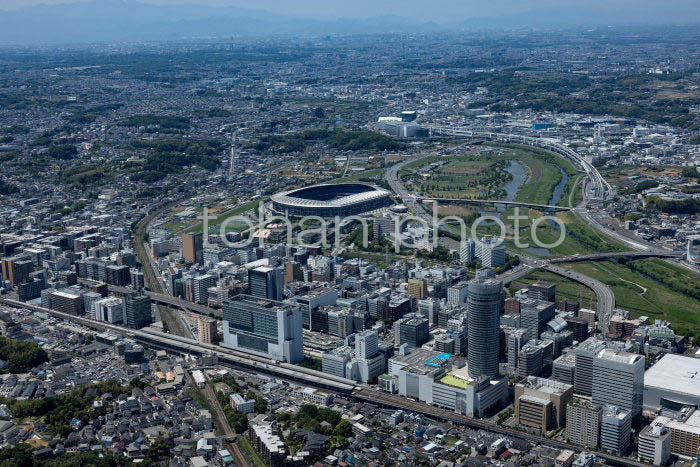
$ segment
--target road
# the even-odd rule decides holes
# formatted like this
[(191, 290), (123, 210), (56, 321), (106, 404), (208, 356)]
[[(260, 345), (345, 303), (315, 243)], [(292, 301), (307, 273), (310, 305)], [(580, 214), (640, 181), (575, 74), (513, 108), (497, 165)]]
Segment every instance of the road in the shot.
[(530, 208), (545, 212), (562, 211), (571, 211), (570, 207), (563, 206), (547, 205), (530, 203), (513, 201), (501, 200), (471, 199), (467, 198), (440, 198), (422, 197), (413, 195), (417, 200), (426, 201), (435, 201), (447, 204), (458, 204), (462, 203), (467, 204), (495, 205), (510, 206), (514, 206)]
[(609, 322), (616, 305), (614, 293), (609, 287), (596, 279), (552, 264), (544, 264), (543, 269), (558, 275), (569, 279), (584, 285), (590, 289), (596, 294), (598, 306), (598, 311), (597, 316), (600, 329), (603, 334), (607, 336)]
[[(596, 294), (598, 302), (598, 318), (602, 332), (607, 333), (607, 327), (615, 307), (615, 297), (611, 289), (601, 282), (593, 278), (553, 265), (549, 261), (540, 259), (508, 249), (508, 254), (520, 257), (521, 265), (518, 269), (506, 272), (498, 277), (502, 281), (507, 284), (523, 277), (535, 269), (543, 268), (558, 275), (569, 278), (590, 288)], [(390, 167), (385, 173), (385, 179), (392, 189), (415, 215), (432, 225), (433, 220), (415, 196), (406, 189), (399, 175), (401, 169), (407, 164), (427, 158), (434, 154), (426, 154), (402, 161)], [(602, 177), (593, 175), (598, 173), (594, 167), (579, 162), (579, 166), (586, 167), (591, 171), (588, 175), (595, 179), (599, 179), (595, 193), (606, 193), (611, 191)], [(567, 148), (567, 158), (574, 159), (573, 152), (579, 160), (583, 160), (575, 153)], [(461, 233), (446, 225), (444, 230), (448, 230), (458, 235)]]
[(647, 465), (631, 459), (620, 457), (604, 452), (587, 449), (561, 441), (498, 425), (487, 421), (466, 416), (453, 411), (449, 411), (435, 406), (415, 401), (396, 395), (386, 393), (364, 387), (355, 391), (353, 395), (355, 399), (372, 404), (414, 413), (420, 413), (431, 418), (447, 421), (473, 429), (484, 430), (527, 441), (531, 443), (544, 445), (557, 449), (568, 449), (577, 452), (593, 452), (598, 458), (608, 461), (613, 465), (626, 465), (640, 467)]
[[(101, 332), (113, 332), (157, 348), (164, 348), (177, 353), (197, 356), (205, 354), (213, 354), (217, 356), (221, 365), (228, 366), (245, 371), (270, 375), (281, 379), (342, 394), (359, 402), (365, 402), (375, 405), (407, 410), (441, 420), (445, 420), (475, 429), (481, 429), (526, 440), (530, 442), (561, 449), (582, 450), (579, 446), (537, 435), (530, 434), (498, 425), (485, 420), (476, 419), (421, 402), (412, 401), (400, 396), (383, 393), (347, 380), (313, 370), (278, 362), (273, 360), (213, 345), (204, 344), (145, 328), (141, 330), (135, 330), (107, 323), (90, 320), (86, 318), (40, 307), (40, 306), (9, 299), (0, 298), (0, 303), (13, 307), (39, 311), (66, 321), (83, 325)], [(626, 465), (641, 466), (631, 459), (621, 458), (604, 453), (595, 452), (599, 457)], [(237, 446), (234, 446), (232, 454), (236, 455)]]

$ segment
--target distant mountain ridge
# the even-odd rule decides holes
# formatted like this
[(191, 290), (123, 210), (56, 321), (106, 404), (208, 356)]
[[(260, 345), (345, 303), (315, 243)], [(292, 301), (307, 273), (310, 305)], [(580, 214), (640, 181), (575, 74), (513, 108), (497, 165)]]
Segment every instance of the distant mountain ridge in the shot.
[(27, 44), (120, 41), (165, 40), (182, 38), (278, 35), (296, 34), (300, 35), (373, 33), (388, 32), (427, 32), (439, 30), (440, 26), (433, 23), (423, 23), (405, 18), (390, 16), (371, 18), (366, 20), (342, 19), (328, 21), (287, 17), (262, 10), (228, 7), (214, 7), (198, 5), (154, 5), (132, 0), (109, 0), (57, 5), (40, 5), (8, 11), (0, 11), (0, 44)]
[(0, 44), (28, 45), (91, 42), (127, 42), (197, 38), (219, 38), (237, 36), (355, 34), (394, 33), (421, 33), (496, 28), (531, 27), (538, 28), (612, 24), (643, 23), (655, 24), (668, 23), (686, 24), (700, 22), (700, 2), (690, 3), (683, 1), (683, 8), (669, 9), (662, 4), (640, 8), (628, 8), (629, 2), (586, 3), (579, 7), (561, 7), (511, 13), (498, 16), (463, 19), (457, 17), (444, 24), (397, 16), (378, 16), (365, 19), (351, 19), (319, 20), (289, 17), (259, 9), (231, 7), (217, 7), (189, 4), (155, 5), (136, 0), (93, 0), (87, 2), (33, 6), (12, 10), (0, 10)]

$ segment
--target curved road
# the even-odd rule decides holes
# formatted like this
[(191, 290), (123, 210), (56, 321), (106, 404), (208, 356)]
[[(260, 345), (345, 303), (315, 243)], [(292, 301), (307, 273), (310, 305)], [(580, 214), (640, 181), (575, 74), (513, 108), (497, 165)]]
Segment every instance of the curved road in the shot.
[[(510, 255), (519, 256), (522, 265), (516, 270), (505, 273), (498, 277), (506, 284), (526, 275), (536, 269), (541, 268), (587, 286), (596, 294), (598, 305), (598, 320), (602, 333), (607, 333), (608, 324), (615, 307), (615, 296), (611, 289), (598, 280), (564, 268), (550, 264), (547, 260), (538, 259), (520, 252), (509, 250)], [(400, 179), (399, 172), (407, 164), (427, 158), (434, 154), (425, 154), (420, 156), (402, 161), (390, 167), (385, 173), (385, 178), (394, 192), (400, 197), (405, 205), (418, 217), (424, 220), (430, 225), (433, 220), (416, 197), (407, 190)], [(573, 160), (584, 169), (594, 182), (595, 187), (592, 193), (598, 196), (601, 192), (604, 199), (612, 190), (595, 168), (570, 149), (562, 146), (559, 150), (566, 153), (565, 157)], [(488, 133), (490, 139), (499, 141), (525, 143), (521, 138), (514, 141), (513, 135), (502, 135), (495, 133)], [(450, 232), (459, 234), (454, 228), (446, 227)], [(453, 133), (452, 136), (463, 136), (458, 133)], [(551, 151), (551, 143), (545, 148)], [(474, 137), (471, 135), (463, 135), (467, 137)], [(584, 192), (584, 197), (589, 193)]]

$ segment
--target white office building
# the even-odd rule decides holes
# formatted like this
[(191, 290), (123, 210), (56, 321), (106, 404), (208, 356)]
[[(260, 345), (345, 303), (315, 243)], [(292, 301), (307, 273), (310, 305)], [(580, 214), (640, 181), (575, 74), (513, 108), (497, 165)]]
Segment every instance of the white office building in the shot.
[(643, 356), (622, 351), (617, 351), (610, 349), (604, 349), (599, 352), (593, 360), (593, 374), (592, 397), (593, 402), (597, 404), (615, 406), (630, 412), (633, 419), (641, 414), (643, 397), (645, 360)]
[(476, 242), (476, 256), (481, 262), (483, 266), (496, 268), (504, 265), (506, 260), (506, 253), (505, 244), (501, 238), (495, 237), (483, 237), (480, 241)]
[(303, 346), (303, 333), (301, 312), (298, 305), (280, 302), (263, 298), (244, 295), (240, 295), (223, 302), (224, 338), (221, 345), (238, 350), (268, 357), (290, 363), (298, 363), (304, 359)]
[(474, 261), (476, 257), (476, 242), (471, 237), (465, 241), (460, 243), (460, 251), (459, 251), (461, 263), (468, 263)]
[(670, 458), (672, 437), (671, 432), (667, 426), (663, 417), (658, 417), (649, 425), (642, 429), (639, 435), (638, 450), (638, 456), (643, 461), (652, 463), (656, 466), (661, 466), (666, 464)]
[(600, 439), (600, 448), (615, 453), (618, 455), (624, 455), (627, 451), (630, 445), (631, 425), (632, 418), (631, 413), (627, 410), (612, 406), (605, 406), (603, 410)]
[(107, 322), (112, 324), (121, 323), (123, 322), (123, 309), (122, 300), (115, 297), (108, 297), (101, 300), (98, 300), (92, 303), (93, 308), (96, 321)]
[(465, 304), (467, 300), (468, 294), (468, 282), (460, 282), (450, 286), (447, 290), (447, 298), (448, 304), (455, 306)]

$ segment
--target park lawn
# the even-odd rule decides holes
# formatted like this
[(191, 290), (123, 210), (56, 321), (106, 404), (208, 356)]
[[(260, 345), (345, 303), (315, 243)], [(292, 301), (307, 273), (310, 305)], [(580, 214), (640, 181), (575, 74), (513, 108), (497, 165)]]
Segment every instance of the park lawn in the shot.
[(584, 174), (578, 174), (570, 178), (561, 197), (557, 205), (562, 206), (574, 207), (581, 203), (583, 199), (583, 182)]
[[(554, 254), (542, 257), (552, 258), (559, 256), (571, 256), (577, 254), (586, 254), (606, 251), (627, 251), (624, 245), (608, 237), (587, 225), (574, 212), (560, 212), (555, 215), (566, 225), (566, 234), (563, 244), (549, 250)], [(534, 219), (542, 215), (542, 213), (533, 209), (519, 208), (520, 215), (528, 215), (529, 221), (521, 221), (520, 242), (536, 246), (532, 238), (531, 224)], [(537, 237), (543, 244), (552, 244), (557, 241), (561, 232), (548, 222), (544, 221), (539, 224), (537, 230)], [(509, 209), (503, 219), (507, 227), (506, 247), (533, 255), (533, 252), (515, 248), (513, 222), (506, 217), (513, 215), (513, 209)], [(500, 229), (496, 226), (481, 226), (476, 230), (481, 235), (500, 235)]]
[[(209, 221), (209, 232), (217, 231), (220, 227), (222, 223), (231, 217), (241, 215), (246, 212), (252, 210), (256, 210), (260, 202), (266, 202), (266, 199), (260, 199), (251, 201), (231, 210), (221, 214), (214, 219)], [(236, 231), (240, 231), (248, 227), (243, 224), (236, 224), (232, 223), (227, 226), (227, 232)], [(203, 222), (196, 222), (198, 223), (185, 231), (188, 233), (201, 232), (203, 228)]]
[(522, 278), (517, 280), (514, 285), (519, 288), (525, 288), (537, 281), (544, 281), (552, 283), (556, 285), (556, 298), (557, 304), (563, 299), (579, 302), (582, 308), (597, 309), (597, 299), (595, 294), (592, 290), (585, 286), (569, 279), (544, 270), (535, 270)]
[[(567, 172), (570, 177), (562, 197), (563, 203), (568, 203), (568, 198), (577, 178), (577, 171), (571, 162), (549, 152), (524, 146), (512, 145), (492, 144), (487, 146), (503, 151), (497, 154), (488, 154), (456, 156), (449, 158), (450, 162), (448, 166), (441, 167), (425, 184), (436, 185), (436, 189), (428, 190), (424, 195), (429, 197), (462, 198), (477, 197), (485, 187), (477, 185), (473, 186), (465, 186), (470, 182), (477, 181), (478, 172), (471, 170), (479, 167), (484, 161), (493, 162), (500, 160), (520, 161), (525, 166), (528, 172), (528, 178), (521, 186), (515, 198), (518, 201), (540, 204), (548, 204), (551, 199), (555, 187), (560, 181), (562, 176), (560, 168)], [(420, 172), (421, 168), (437, 161), (444, 161), (445, 157), (437, 156), (433, 156), (409, 163), (400, 171), (401, 176)], [(460, 183), (460, 178), (464, 182), (465, 188), (461, 189), (454, 189), (454, 185)], [(441, 180), (446, 176), (452, 177), (449, 181)], [(481, 160), (475, 161), (475, 156)]]
[(383, 173), (385, 169), (371, 169), (365, 171), (354, 173), (348, 176), (331, 180), (324, 183), (332, 184), (345, 183), (359, 180), (365, 178), (373, 178), (377, 177)]
[(651, 320), (662, 319), (670, 322), (676, 332), (686, 335), (700, 335), (700, 301), (691, 297), (674, 291), (662, 284), (632, 270), (626, 266), (612, 261), (569, 263), (563, 266), (576, 271), (588, 275), (597, 279), (611, 287), (615, 295), (617, 307), (631, 312), (632, 317), (647, 315)]
[(551, 164), (533, 155), (524, 154), (517, 159), (523, 163), (528, 169), (528, 179), (520, 188), (516, 197), (516, 201), (538, 204), (548, 204), (551, 199), (554, 189), (561, 179), (561, 173), (556, 165)]

